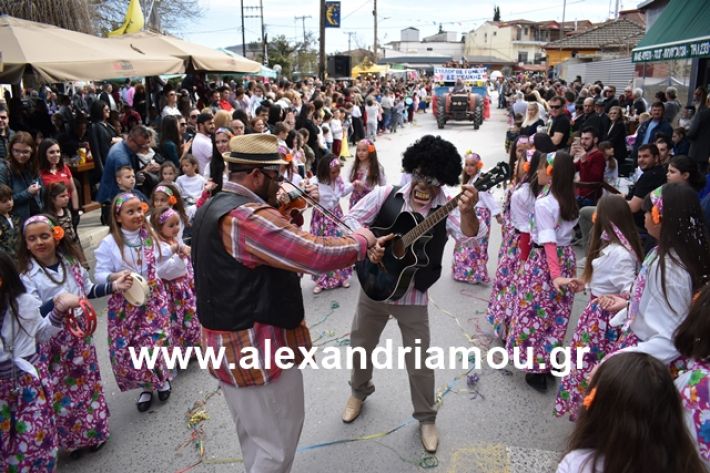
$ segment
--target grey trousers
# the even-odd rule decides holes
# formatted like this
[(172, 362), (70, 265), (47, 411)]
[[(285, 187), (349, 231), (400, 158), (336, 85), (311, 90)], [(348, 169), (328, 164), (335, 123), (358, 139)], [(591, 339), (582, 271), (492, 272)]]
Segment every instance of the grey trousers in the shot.
[(247, 473), (287, 473), (291, 471), (304, 420), (304, 392), (302, 371), (295, 367), (283, 371), (275, 382), (263, 386), (237, 387), (221, 382), (220, 385), (235, 424)]
[[(360, 368), (360, 357), (358, 353), (354, 353), (351, 377), (352, 396), (363, 400), (375, 390), (371, 381), (373, 368), (371, 358), (372, 352), (377, 344), (391, 314), (397, 322), (402, 335), (402, 346), (407, 347), (418, 347), (421, 351), (421, 369), (415, 369), (415, 357), (413, 351), (404, 356), (409, 380), (411, 400), (414, 408), (413, 417), (423, 423), (434, 423), (436, 418), (435, 397), (435, 376), (433, 370), (425, 367), (426, 351), (430, 345), (430, 337), (427, 306), (407, 305), (395, 305), (373, 301), (361, 291), (359, 297), (351, 332), (351, 347), (363, 347), (366, 353), (366, 364), (364, 369)], [(396, 363), (397, 355), (393, 354), (392, 358)], [(419, 339), (420, 343), (415, 343), (415, 339)]]

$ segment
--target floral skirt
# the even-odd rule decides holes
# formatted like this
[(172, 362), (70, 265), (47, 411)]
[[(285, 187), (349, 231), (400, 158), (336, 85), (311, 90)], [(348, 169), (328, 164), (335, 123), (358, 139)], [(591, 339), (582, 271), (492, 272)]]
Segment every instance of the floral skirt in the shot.
[[(314, 209), (311, 221), (311, 233), (318, 236), (333, 236), (342, 237), (344, 232), (333, 222), (316, 209)], [(317, 285), (325, 289), (330, 289), (339, 287), (349, 280), (353, 271), (353, 267), (330, 271), (326, 273), (312, 276)], [(338, 204), (334, 209), (331, 209), (332, 214), (342, 220), (343, 214), (342, 210)]]
[(50, 400), (51, 395), (46, 366), (41, 359), (33, 366), (38, 370), (39, 380), (28, 373), (18, 370), (17, 384), (20, 393), (15, 396), (12, 392), (16, 382), (10, 378), (0, 378), (0, 471), (16, 473), (42, 473), (55, 471), (58, 445), (55, 417)]
[(479, 222), (485, 222), (488, 228), (486, 235), (469, 245), (463, 244), (457, 241), (454, 248), (452, 268), (453, 277), (455, 280), (473, 284), (488, 284), (490, 280), (487, 269), (488, 255), (488, 243), (490, 234), (491, 214), (490, 209), (483, 207), (476, 207), (476, 212)]
[(509, 324), (515, 297), (517, 293), (513, 283), (520, 264), (518, 243), (519, 233), (510, 228), (504, 235), (498, 255), (498, 265), (492, 290), (489, 301), (486, 318), (492, 325), (497, 336), (504, 342), (507, 337)]
[[(511, 360), (515, 358), (514, 349), (518, 347), (519, 353), (517, 358), (521, 364), (532, 364), (523, 370), (533, 373), (549, 373), (551, 368), (550, 355), (553, 349), (562, 346), (566, 332), (574, 299), (574, 293), (568, 289), (559, 294), (553, 286), (544, 250), (543, 248), (533, 248), (528, 259), (518, 272), (514, 283), (517, 289), (506, 345)], [(563, 277), (574, 277), (576, 268), (576, 257), (572, 246), (556, 248)], [(528, 347), (532, 352), (532, 360), (527, 357)]]
[(148, 349), (171, 346), (170, 333), (170, 320), (169, 303), (162, 282), (151, 283), (151, 293), (145, 306), (136, 307), (128, 303), (122, 294), (112, 294), (108, 304), (108, 339), (110, 360), (117, 384), (121, 391), (125, 391), (140, 388), (147, 390), (156, 389), (166, 381), (172, 379), (171, 371), (166, 368), (163, 360), (160, 356), (152, 369), (145, 365), (134, 367), (129, 348), (133, 348), (136, 357), (143, 346)]
[(189, 275), (170, 281), (164, 281), (165, 286), (169, 299), (171, 307), (170, 324), (172, 344), (176, 347), (181, 347), (183, 350), (188, 347), (196, 347), (200, 346), (200, 325), (196, 315), (196, 302), (194, 288), (194, 278)]
[[(585, 395), (590, 381), (589, 377), (594, 367), (608, 354), (613, 350), (613, 346), (619, 339), (620, 329), (610, 325), (609, 320), (614, 316), (602, 309), (595, 300), (591, 300), (580, 316), (577, 327), (571, 341), (572, 356), (571, 371), (569, 375), (561, 379), (554, 410), (556, 415), (561, 416), (569, 412), (571, 420), (574, 420)], [(587, 348), (591, 350), (583, 355), (583, 367), (578, 370), (575, 351), (579, 348)]]
[(43, 360), (47, 360), (47, 366), (51, 388), (51, 403), (54, 414), (60, 449), (71, 451), (99, 445), (109, 438), (109, 411), (104, 394), (100, 371), (95, 348), (91, 337), (80, 339), (63, 330), (52, 338), (48, 344), (42, 345), (40, 350)]

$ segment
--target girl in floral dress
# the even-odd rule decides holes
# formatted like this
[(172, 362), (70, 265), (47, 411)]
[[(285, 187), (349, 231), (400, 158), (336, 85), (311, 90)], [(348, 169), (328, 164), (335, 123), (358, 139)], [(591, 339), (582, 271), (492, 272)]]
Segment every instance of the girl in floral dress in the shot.
[[(485, 222), (487, 229), (486, 235), (478, 240), (474, 245), (469, 246), (457, 241), (455, 242), (452, 267), (453, 278), (458, 281), (466, 282), (472, 284), (488, 284), (490, 280), (487, 269), (488, 255), (488, 241), (490, 234), (491, 217), (495, 216), (498, 223), (503, 226), (503, 220), (500, 207), (489, 191), (478, 192), (479, 198), (475, 208), (479, 222)], [(473, 185), (483, 164), (480, 155), (469, 150), (464, 157), (465, 162), (462, 174), (462, 184)]]
[[(51, 402), (54, 413), (60, 448), (71, 452), (73, 457), (78, 457), (84, 448), (95, 451), (102, 446), (109, 436), (108, 422), (109, 412), (104, 395), (96, 352), (91, 334), (81, 339), (66, 330), (62, 330), (42, 347), (41, 355), (47, 362), (52, 394)], [(80, 265), (80, 257), (75, 246), (70, 244), (60, 226), (48, 215), (37, 215), (26, 220), (23, 226), (23, 234), (18, 253), (18, 267), (22, 273), (21, 277), (28, 293), (40, 300), (43, 304), (39, 311), (44, 314), (52, 310), (54, 297), (62, 292), (91, 299), (125, 289), (129, 285), (127, 275), (110, 283), (95, 285), (91, 280), (87, 271)]]
[[(342, 165), (339, 158), (330, 153), (322, 157), (318, 164), (317, 171), (317, 176), (313, 178), (312, 183), (319, 185), (320, 204), (338, 218), (342, 220), (343, 214), (340, 204), (341, 198), (353, 192), (353, 184), (345, 183), (340, 174)], [(324, 289), (330, 289), (340, 287), (349, 288), (350, 284), (349, 280), (352, 273), (352, 267), (344, 269), (336, 270), (324, 274), (312, 276), (316, 284), (313, 290), (314, 294), (319, 294)], [(343, 236), (343, 231), (338, 225), (316, 208), (314, 208), (311, 220), (311, 233), (320, 236)]]
[(14, 472), (50, 473), (55, 470), (58, 447), (58, 442), (54, 412), (52, 408), (52, 394), (46, 362), (38, 352), (38, 343), (43, 346), (54, 336), (62, 331), (63, 318), (70, 309), (78, 305), (78, 297), (65, 293), (57, 295), (53, 301), (53, 307), (44, 318), (40, 312), (41, 302), (27, 292), (11, 257), (4, 252), (0, 251), (0, 343), (0, 472)]
[[(537, 181), (546, 187), (537, 198), (531, 228), (532, 249), (528, 258), (518, 272), (514, 283), (517, 289), (506, 345), (512, 360), (516, 346), (520, 351), (519, 360), (526, 372), (525, 381), (536, 390), (543, 392), (547, 390), (547, 377), (551, 370), (550, 356), (551, 350), (563, 344), (575, 294), (563, 285), (564, 278), (575, 277), (576, 258), (571, 243), (578, 217), (578, 212), (574, 191), (574, 164), (569, 154), (560, 151), (541, 156), (537, 172)], [(532, 351), (532, 358), (528, 358), (528, 346)]]
[(151, 224), (158, 234), (161, 243), (167, 243), (172, 254), (179, 257), (184, 262), (182, 266), (176, 265), (174, 274), (164, 275), (163, 280), (171, 305), (171, 331), (173, 346), (184, 348), (200, 346), (200, 326), (196, 314), (196, 307), (193, 270), (190, 255), (190, 247), (182, 243), (178, 236), (180, 229), (180, 215), (170, 207), (162, 207), (155, 210), (151, 216)]
[(581, 291), (587, 283), (592, 297), (581, 315), (570, 345), (572, 349), (589, 348), (588, 352), (584, 354), (583, 365), (580, 369), (575, 362), (569, 375), (562, 378), (555, 406), (555, 415), (560, 416), (568, 413), (573, 421), (576, 417), (589, 383), (589, 378), (592, 370), (600, 360), (609, 353), (619, 336), (619, 329), (609, 325), (611, 314), (600, 307), (599, 297), (607, 295), (628, 294), (643, 256), (643, 250), (633, 217), (628, 204), (622, 196), (609, 195), (602, 198), (597, 204), (583, 278), (569, 281), (570, 287), (577, 291)]
[(145, 218), (148, 206), (132, 193), (122, 193), (115, 198), (110, 209), (113, 216), (110, 234), (103, 239), (95, 251), (96, 263), (95, 277), (97, 281), (111, 282), (123, 276), (125, 270), (137, 273), (147, 281), (148, 293), (143, 306), (134, 306), (120, 293), (112, 294), (108, 304), (108, 326), (110, 362), (120, 391), (142, 388), (136, 406), (141, 413), (147, 411), (152, 404), (153, 390), (157, 389), (159, 399), (166, 402), (171, 392), (171, 374), (160, 357), (153, 369), (133, 366), (129, 347), (153, 349), (171, 346), (169, 303), (161, 277), (183, 262), (178, 256), (173, 255), (168, 244), (161, 244)]
[(610, 323), (621, 328), (621, 334), (612, 351), (621, 350), (640, 351), (652, 355), (669, 366), (680, 356), (673, 343), (673, 335), (688, 313), (693, 295), (710, 279), (710, 248), (700, 205), (695, 190), (686, 184), (675, 183), (665, 185), (651, 192), (644, 201), (645, 229), (659, 243), (645, 258), (628, 298), (617, 296), (606, 296), (599, 301), (603, 308), (615, 314)]
[(528, 153), (523, 149), (519, 154), (515, 176), (509, 198), (507, 223), (503, 225), (503, 238), (498, 257), (498, 266), (487, 310), (487, 320), (491, 323), (498, 338), (504, 343), (507, 337), (510, 318), (516, 295), (514, 283), (518, 269), (527, 258), (530, 247), (530, 224), (531, 216), (534, 212), (535, 199), (541, 188), (537, 181), (537, 167), (540, 157), (539, 153)]
[(374, 144), (366, 139), (359, 141), (356, 147), (356, 160), (353, 164), (350, 174), (350, 181), (354, 187), (350, 199), (349, 208), (352, 208), (361, 199), (371, 191), (374, 187), (386, 184), (386, 180), (384, 170), (378, 160), (377, 152)]

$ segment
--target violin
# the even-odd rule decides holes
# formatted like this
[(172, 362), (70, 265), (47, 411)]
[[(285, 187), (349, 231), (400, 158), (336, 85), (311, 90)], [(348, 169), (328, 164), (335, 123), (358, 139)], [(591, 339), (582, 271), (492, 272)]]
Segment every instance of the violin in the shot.
[(285, 217), (290, 219), (295, 225), (300, 226), (304, 225), (304, 219), (302, 213), (308, 206), (308, 203), (303, 193), (297, 192), (300, 190), (296, 188), (287, 191), (283, 186), (277, 197), (279, 204), (278, 211)]

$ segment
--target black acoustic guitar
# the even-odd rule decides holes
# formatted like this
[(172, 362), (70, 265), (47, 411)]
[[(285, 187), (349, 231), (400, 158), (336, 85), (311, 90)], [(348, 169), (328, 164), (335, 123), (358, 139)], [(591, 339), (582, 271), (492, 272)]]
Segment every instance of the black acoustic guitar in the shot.
[[(429, 265), (429, 259), (425, 247), (432, 237), (429, 233), (432, 228), (443, 219), (455, 208), (462, 192), (424, 218), (420, 213), (403, 211), (389, 228), (373, 227), (369, 229), (378, 237), (394, 233), (394, 238), (388, 242), (381, 264), (374, 264), (366, 258), (355, 265), (359, 281), (366, 295), (376, 301), (396, 301), (405, 294), (418, 269)], [(501, 161), (492, 169), (480, 175), (473, 185), (480, 191), (486, 191), (509, 177), (510, 170), (507, 163)]]

